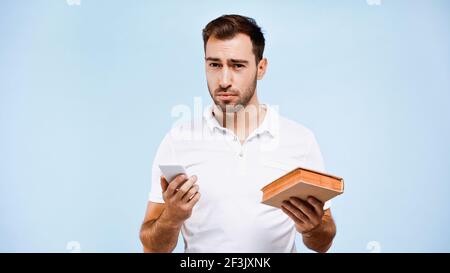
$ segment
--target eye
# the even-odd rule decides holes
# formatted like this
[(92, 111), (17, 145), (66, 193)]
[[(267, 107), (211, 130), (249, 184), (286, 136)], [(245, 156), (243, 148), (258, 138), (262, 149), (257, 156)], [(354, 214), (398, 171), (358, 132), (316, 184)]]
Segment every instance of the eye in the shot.
[(240, 64), (235, 64), (233, 65), (234, 67), (235, 68), (239, 69), (245, 67), (244, 65)]
[(216, 63), (210, 63), (209, 66), (215, 68), (220, 67), (220, 64)]

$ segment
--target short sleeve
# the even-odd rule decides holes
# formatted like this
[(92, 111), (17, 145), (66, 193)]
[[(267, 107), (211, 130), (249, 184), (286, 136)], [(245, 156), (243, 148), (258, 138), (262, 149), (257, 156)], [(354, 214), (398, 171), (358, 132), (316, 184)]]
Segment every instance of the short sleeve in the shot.
[(170, 133), (164, 137), (158, 148), (155, 156), (153, 161), (151, 173), (151, 187), (148, 200), (152, 202), (160, 203), (164, 203), (160, 181), (160, 178), (162, 174), (159, 168), (160, 164), (175, 164), (175, 153), (172, 140)]
[[(326, 172), (325, 169), (323, 158), (321, 153), (320, 148), (313, 133), (311, 133), (311, 139), (309, 151), (307, 160), (309, 165), (308, 167), (314, 170), (316, 170), (320, 172)], [(325, 202), (324, 206), (324, 210), (329, 209), (331, 206), (331, 200)]]

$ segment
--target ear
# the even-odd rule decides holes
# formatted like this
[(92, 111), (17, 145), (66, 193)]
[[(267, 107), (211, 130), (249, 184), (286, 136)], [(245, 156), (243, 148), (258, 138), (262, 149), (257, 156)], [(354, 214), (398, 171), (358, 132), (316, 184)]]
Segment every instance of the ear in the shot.
[(259, 62), (258, 66), (257, 67), (257, 79), (260, 80), (264, 77), (267, 67), (268, 63), (267, 58), (262, 58)]

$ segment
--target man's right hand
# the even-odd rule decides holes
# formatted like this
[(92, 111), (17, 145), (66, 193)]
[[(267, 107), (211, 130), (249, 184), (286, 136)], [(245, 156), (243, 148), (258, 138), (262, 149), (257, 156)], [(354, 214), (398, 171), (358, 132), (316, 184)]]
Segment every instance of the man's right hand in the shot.
[(188, 179), (186, 175), (183, 174), (176, 176), (169, 184), (164, 177), (161, 177), (161, 186), (163, 193), (163, 199), (165, 203), (165, 207), (164, 220), (174, 225), (180, 225), (191, 216), (193, 207), (197, 203), (200, 198), (199, 186), (196, 184), (197, 180), (197, 176), (192, 176)]

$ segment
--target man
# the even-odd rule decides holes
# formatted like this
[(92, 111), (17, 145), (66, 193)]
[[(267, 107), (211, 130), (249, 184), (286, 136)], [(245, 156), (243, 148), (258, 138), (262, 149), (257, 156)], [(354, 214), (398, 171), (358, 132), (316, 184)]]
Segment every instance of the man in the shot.
[[(185, 252), (296, 252), (295, 239), (296, 232), (301, 233), (305, 246), (317, 252), (326, 252), (331, 246), (336, 230), (329, 206), (312, 197), (304, 201), (297, 198), (291, 198), (285, 201), (282, 210), (261, 203), (261, 188), (295, 167), (302, 166), (324, 172), (321, 154), (313, 133), (303, 126), (280, 116), (272, 107), (259, 103), (256, 89), (258, 80), (262, 79), (267, 69), (267, 59), (263, 57), (265, 40), (260, 28), (253, 19), (238, 15), (224, 15), (210, 22), (203, 31), (207, 85), (214, 104), (206, 110), (200, 122), (201, 126), (181, 125), (174, 128), (165, 137), (160, 145), (153, 163), (151, 190), (145, 219), (140, 232), (140, 237), (145, 252), (171, 252), (176, 246), (178, 237), (181, 231), (185, 244)], [(180, 175), (167, 182), (158, 168), (158, 164), (182, 164), (192, 176)]]

